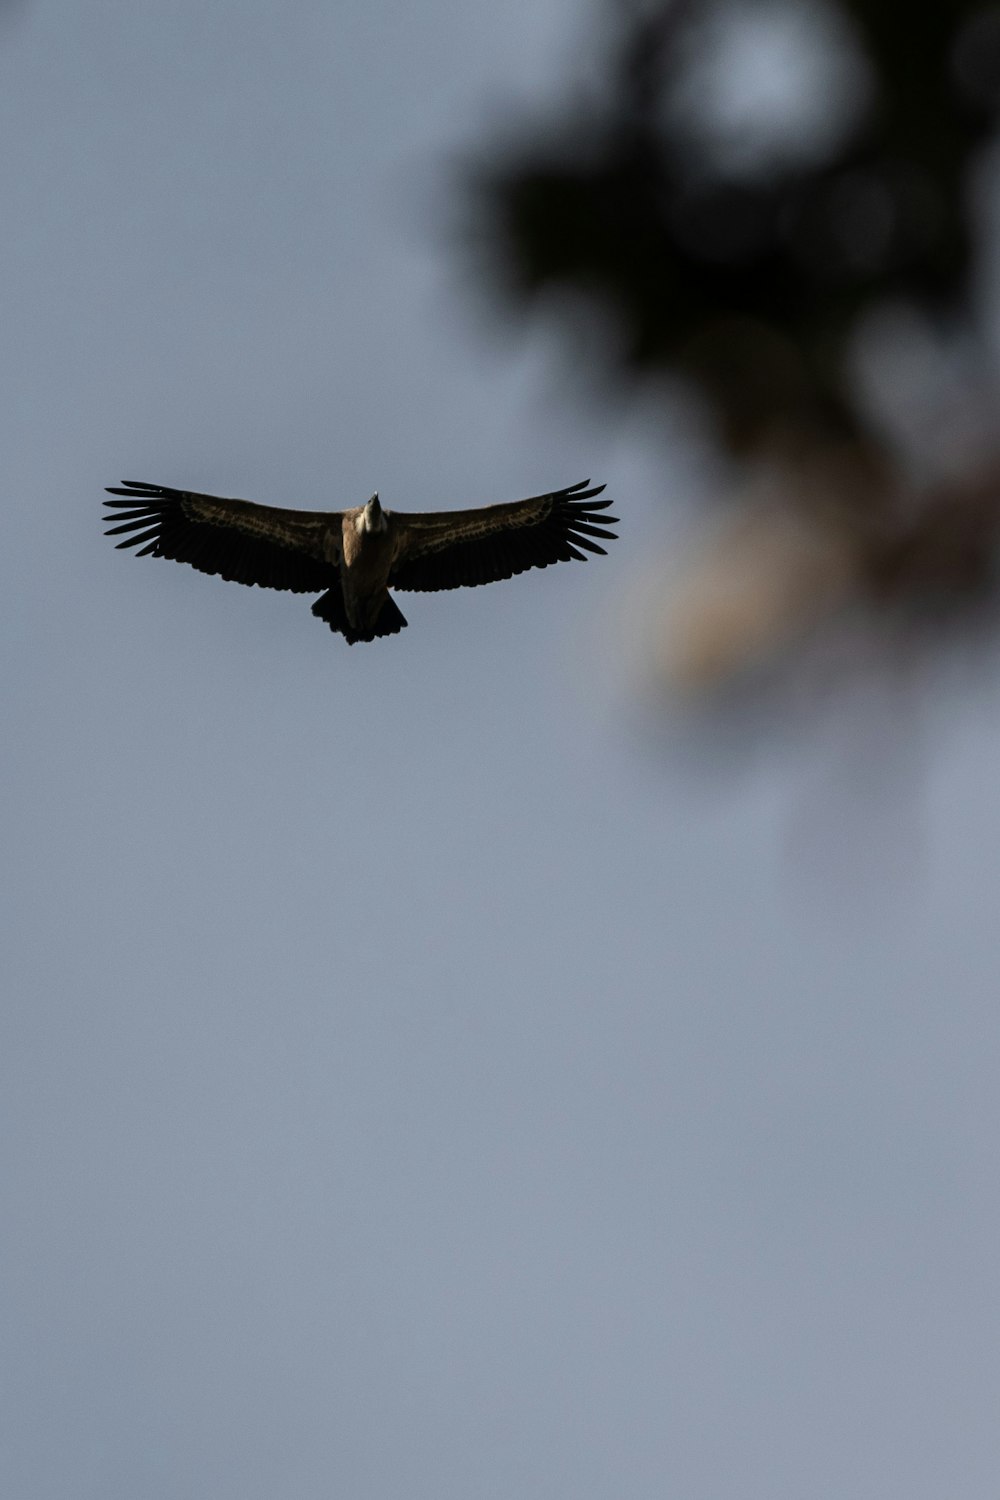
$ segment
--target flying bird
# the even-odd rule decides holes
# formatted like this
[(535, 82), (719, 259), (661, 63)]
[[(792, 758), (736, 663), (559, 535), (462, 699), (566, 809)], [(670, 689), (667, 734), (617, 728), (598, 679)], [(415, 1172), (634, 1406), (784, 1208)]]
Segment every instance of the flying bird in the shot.
[(607, 554), (594, 538), (614, 539), (617, 518), (602, 514), (611, 501), (594, 499), (606, 488), (586, 480), (563, 489), (514, 502), (467, 510), (411, 513), (383, 509), (375, 492), (365, 505), (340, 511), (316, 512), (280, 508), (132, 481), (106, 491), (122, 498), (104, 501), (110, 511), (107, 535), (126, 534), (118, 548), (138, 547), (137, 556), (151, 555), (186, 562), (203, 572), (248, 585), (300, 592), (321, 592), (311, 611), (351, 644), (397, 633), (408, 624), (388, 589), (433, 591), (485, 584), (566, 559), (586, 560), (586, 553)]

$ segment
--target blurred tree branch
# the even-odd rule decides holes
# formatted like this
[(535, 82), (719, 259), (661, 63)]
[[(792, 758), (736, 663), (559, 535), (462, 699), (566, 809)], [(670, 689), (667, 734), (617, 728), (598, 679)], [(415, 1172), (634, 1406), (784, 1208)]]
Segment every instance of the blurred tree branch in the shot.
[[(984, 247), (974, 211), (976, 174), (987, 155), (1000, 99), (1000, 7), (963, 0), (829, 0), (792, 4), (755, 0), (608, 0), (598, 46), (602, 87), (569, 99), (553, 117), (519, 133), (514, 143), (481, 153), (464, 184), (491, 286), (525, 314), (548, 300), (571, 322), (582, 305), (599, 308), (608, 336), (587, 346), (615, 381), (637, 385), (666, 373), (692, 381), (716, 412), (722, 442), (742, 464), (771, 474), (770, 526), (777, 506), (830, 544), (841, 585), (834, 598), (861, 597), (876, 611), (937, 618), (991, 596), (1000, 517), (1000, 442), (997, 438), (993, 339), (975, 300)], [(894, 338), (884, 313), (902, 308), (923, 332), (921, 367), (899, 346), (894, 374), (878, 367)], [(961, 400), (942, 400), (958, 348)], [(866, 351), (873, 379), (859, 376), (859, 350)], [(901, 391), (920, 390), (900, 412)]]

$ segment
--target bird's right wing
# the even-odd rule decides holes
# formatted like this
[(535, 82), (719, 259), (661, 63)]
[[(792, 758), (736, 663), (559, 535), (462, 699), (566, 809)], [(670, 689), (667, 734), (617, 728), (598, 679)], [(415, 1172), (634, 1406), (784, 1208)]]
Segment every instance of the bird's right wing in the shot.
[(284, 509), (126, 480), (122, 487), (109, 488), (107, 493), (128, 498), (104, 501), (110, 512), (108, 519), (120, 523), (107, 528), (106, 535), (126, 534), (118, 548), (140, 547), (137, 555), (152, 555), (184, 562), (201, 571), (244, 584), (300, 592), (327, 590), (338, 577), (337, 561), (326, 558), (323, 544), (332, 527), (339, 531), (340, 514)]
[(618, 519), (602, 514), (611, 502), (595, 499), (606, 487), (584, 481), (563, 489), (515, 502), (469, 510), (422, 513), (394, 512), (398, 538), (397, 554), (388, 580), (391, 588), (432, 591), (484, 584), (510, 577), (534, 567), (542, 568), (562, 560), (585, 560), (586, 552), (604, 555), (606, 550), (594, 538), (615, 539), (616, 533), (608, 528)]

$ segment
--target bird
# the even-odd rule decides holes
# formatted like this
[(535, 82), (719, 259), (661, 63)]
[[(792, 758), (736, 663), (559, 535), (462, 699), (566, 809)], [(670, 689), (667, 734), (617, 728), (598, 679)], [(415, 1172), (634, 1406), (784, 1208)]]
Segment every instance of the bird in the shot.
[(106, 536), (124, 535), (117, 548), (138, 548), (137, 556), (153, 555), (187, 563), (202, 572), (247, 585), (320, 595), (311, 611), (350, 644), (398, 634), (408, 623), (388, 590), (436, 591), (485, 584), (565, 560), (586, 560), (586, 553), (607, 555), (595, 538), (616, 539), (617, 518), (602, 514), (612, 502), (595, 498), (606, 488), (586, 481), (514, 502), (463, 510), (409, 513), (382, 508), (377, 491), (363, 506), (324, 512), (283, 508), (134, 481), (106, 488), (115, 499), (106, 500)]

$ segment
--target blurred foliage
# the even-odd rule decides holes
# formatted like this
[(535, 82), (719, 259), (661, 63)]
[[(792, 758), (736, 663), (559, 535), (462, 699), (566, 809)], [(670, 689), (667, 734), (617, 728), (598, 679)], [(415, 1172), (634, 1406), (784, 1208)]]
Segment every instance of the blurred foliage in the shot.
[[(993, 341), (980, 303), (988, 193), (980, 191), (1000, 100), (1000, 7), (964, 0), (631, 0), (610, 0), (602, 16), (589, 86), (577, 83), (549, 119), (530, 121), (477, 159), (466, 187), (491, 283), (510, 304), (528, 312), (542, 305), (584, 328), (589, 352), (615, 381), (633, 384), (679, 374), (694, 384), (715, 412), (721, 442), (747, 472), (768, 473), (766, 505), (758, 481), (747, 484), (736, 552), (751, 571), (756, 541), (746, 515), (763, 517), (771, 572), (760, 587), (773, 593), (775, 555), (793, 572), (804, 555), (830, 558), (803, 598), (803, 619), (851, 596), (876, 609), (933, 617), (992, 595), (1000, 513), (1000, 466)], [(811, 534), (805, 549), (772, 546), (774, 532)], [(753, 636), (752, 608), (730, 628)]]

